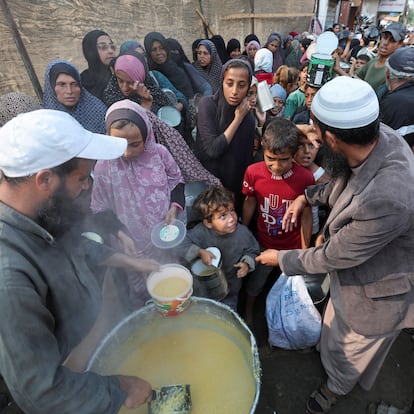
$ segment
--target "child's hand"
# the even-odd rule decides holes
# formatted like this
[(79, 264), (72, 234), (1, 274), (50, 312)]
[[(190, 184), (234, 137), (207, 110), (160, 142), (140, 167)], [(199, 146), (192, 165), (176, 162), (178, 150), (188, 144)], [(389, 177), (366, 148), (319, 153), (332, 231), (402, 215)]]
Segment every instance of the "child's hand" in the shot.
[(244, 262), (239, 262), (233, 265), (235, 266), (233, 267), (238, 268), (237, 275), (238, 278), (242, 278), (246, 276), (248, 274), (249, 270), (250, 269), (248, 264)]
[(164, 219), (164, 224), (166, 225), (174, 223), (175, 220), (177, 216), (177, 210), (178, 210), (176, 206), (172, 205), (166, 214), (165, 218)]
[(199, 255), (203, 263), (208, 266), (211, 266), (212, 262), (212, 258), (213, 259), (217, 257), (211, 252), (205, 249), (200, 249), (199, 251)]

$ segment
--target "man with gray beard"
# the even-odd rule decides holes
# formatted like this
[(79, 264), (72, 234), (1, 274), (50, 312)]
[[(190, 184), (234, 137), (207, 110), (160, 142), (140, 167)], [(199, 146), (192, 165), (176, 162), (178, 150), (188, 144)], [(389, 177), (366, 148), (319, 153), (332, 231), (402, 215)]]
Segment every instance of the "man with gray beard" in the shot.
[(328, 173), (334, 177), (330, 182), (310, 187), (291, 204), (283, 219), (283, 227), (287, 232), (296, 224), (300, 213), (306, 205), (329, 205), (331, 210), (323, 231), (324, 239), (318, 246), (304, 250), (267, 250), (255, 259), (265, 265), (279, 266), (286, 275), (329, 273), (331, 278), (331, 296), (325, 311), (320, 342), (321, 360), (327, 375), (327, 382), (309, 396), (306, 407), (309, 413), (327, 413), (339, 398), (351, 392), (356, 384), (367, 390), (371, 388), (390, 348), (402, 329), (414, 326), (414, 157), (406, 143), (394, 130), (379, 122), (379, 105), (375, 92), (369, 84), (361, 80), (348, 77), (337, 77), (324, 85), (312, 101), (314, 127), (319, 138), (332, 158), (343, 162), (334, 162)]

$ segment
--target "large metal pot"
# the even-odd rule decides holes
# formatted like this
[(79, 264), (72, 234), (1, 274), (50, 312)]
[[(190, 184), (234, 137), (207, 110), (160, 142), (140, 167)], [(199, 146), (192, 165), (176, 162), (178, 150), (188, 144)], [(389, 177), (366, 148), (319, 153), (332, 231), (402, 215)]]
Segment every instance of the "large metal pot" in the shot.
[[(232, 346), (241, 354), (243, 360), (247, 367), (246, 371), (252, 386), (252, 394), (251, 405), (243, 412), (238, 411), (238, 414), (254, 414), (258, 402), (260, 391), (261, 370), (258, 351), (254, 336), (241, 318), (226, 305), (206, 298), (193, 297), (190, 306), (181, 314), (173, 318), (162, 316), (157, 310), (154, 304), (150, 304), (134, 312), (122, 321), (106, 336), (90, 359), (87, 369), (105, 375), (120, 374), (120, 367), (131, 353), (141, 349), (155, 338), (174, 333), (174, 335), (189, 328), (208, 330), (211, 334), (222, 336), (231, 341)], [(223, 374), (223, 367), (215, 371), (213, 366), (211, 372), (207, 372), (205, 376), (209, 382), (216, 382)], [(190, 358), (194, 361), (198, 359), (208, 359), (209, 355), (197, 349), (192, 349)], [(238, 379), (236, 377), (234, 383), (228, 383), (221, 391), (226, 394), (233, 388)], [(165, 353), (170, 352), (168, 339), (165, 343)], [(211, 353), (220, 353), (220, 349), (211, 348)], [(177, 383), (184, 382), (170, 377), (169, 380)], [(158, 367), (154, 365), (154, 369), (163, 370), (165, 366)], [(153, 387), (161, 385), (152, 383)], [(192, 385), (191, 392), (195, 389)]]

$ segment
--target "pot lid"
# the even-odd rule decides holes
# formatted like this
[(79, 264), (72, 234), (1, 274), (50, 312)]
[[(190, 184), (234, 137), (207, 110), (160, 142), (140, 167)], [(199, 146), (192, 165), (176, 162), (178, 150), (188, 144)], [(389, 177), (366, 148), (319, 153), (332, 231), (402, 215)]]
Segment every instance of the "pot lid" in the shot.
[(329, 31), (326, 31), (319, 35), (316, 41), (317, 49), (317, 53), (324, 54), (328, 54), (330, 55), (338, 46), (338, 42), (339, 42), (337, 37), (333, 32)]

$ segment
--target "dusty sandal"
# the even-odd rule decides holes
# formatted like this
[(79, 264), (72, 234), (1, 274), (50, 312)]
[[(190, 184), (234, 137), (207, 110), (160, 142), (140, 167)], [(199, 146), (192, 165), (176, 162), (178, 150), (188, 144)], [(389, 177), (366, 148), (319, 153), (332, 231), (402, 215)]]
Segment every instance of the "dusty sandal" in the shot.
[(326, 390), (327, 388), (326, 384), (325, 384), (317, 390), (312, 393), (309, 398), (306, 404), (306, 408), (308, 412), (312, 414), (327, 413), (337, 401), (337, 398), (333, 396), (330, 396)]

